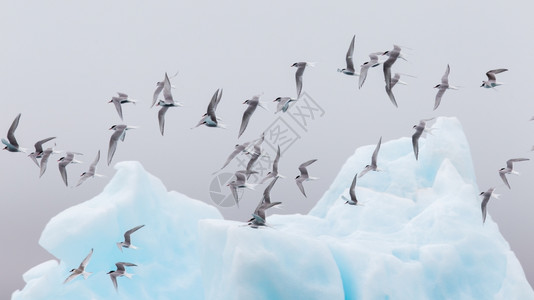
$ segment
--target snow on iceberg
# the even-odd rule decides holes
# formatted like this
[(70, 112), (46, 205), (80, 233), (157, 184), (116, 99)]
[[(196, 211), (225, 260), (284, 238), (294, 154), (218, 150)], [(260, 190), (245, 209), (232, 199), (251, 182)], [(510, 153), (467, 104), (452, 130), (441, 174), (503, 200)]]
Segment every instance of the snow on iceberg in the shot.
[[(433, 126), (433, 134), (421, 139), (419, 161), (415, 161), (410, 138), (403, 138), (383, 143), (378, 158), (379, 172), (370, 172), (358, 180), (356, 194), (361, 204), (357, 206), (345, 205), (341, 195), (347, 195), (353, 176), (368, 163), (375, 145), (360, 148), (349, 158), (328, 190), (308, 215), (275, 215), (268, 217), (269, 228), (252, 229), (238, 222), (223, 220), (214, 208), (174, 192), (167, 193), (159, 181), (146, 173), (138, 163), (120, 163), (118, 172), (102, 194), (91, 200), (69, 209), (52, 219), (43, 232), (40, 244), (61, 260), (42, 263), (24, 274), (25, 288), (14, 293), (12, 299), (166, 299), (476, 299), (534, 299), (534, 294), (516, 257), (490, 217), (482, 224), (479, 193), (468, 145), (460, 124), (455, 118), (438, 118)], [(130, 271), (136, 274), (133, 279), (119, 278), (119, 294), (115, 292), (105, 271), (111, 270), (115, 261), (127, 261), (139, 264)], [(87, 269), (94, 274), (86, 280), (79, 278), (66, 285), (61, 284), (70, 269), (77, 267), (92, 246), (96, 251)], [(140, 224), (147, 224), (132, 237), (141, 249), (119, 252), (115, 244), (123, 231)]]

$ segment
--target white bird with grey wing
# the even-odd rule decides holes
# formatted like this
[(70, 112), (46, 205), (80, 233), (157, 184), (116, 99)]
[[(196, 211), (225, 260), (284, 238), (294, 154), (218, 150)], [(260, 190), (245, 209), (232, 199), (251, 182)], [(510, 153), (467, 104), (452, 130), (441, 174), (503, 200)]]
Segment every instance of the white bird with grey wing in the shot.
[(14, 134), (16, 129), (17, 129), (21, 115), (20, 113), (19, 113), (12, 123), (9, 129), (8, 128), (7, 139), (7, 140), (3, 138), (2, 137), (1, 142), (6, 146), (2, 149), (11, 152), (26, 152), (26, 149), (20, 147), (16, 139)]
[(137, 249), (137, 247), (131, 244), (131, 234), (132, 234), (141, 228), (145, 226), (146, 225), (139, 225), (129, 230), (124, 233), (124, 241), (122, 242), (116, 242), (117, 246), (121, 252), (123, 251), (122, 248), (126, 248)]
[(81, 263), (78, 268), (70, 270), (71, 275), (67, 277), (63, 283), (65, 284), (66, 283), (72, 280), (80, 275), (82, 275), (84, 279), (87, 279), (91, 273), (92, 272), (86, 272), (85, 269), (90, 260), (93, 253), (93, 248)]
[(114, 96), (107, 102), (109, 103), (113, 103), (121, 120), (123, 120), (122, 105), (123, 104), (129, 103), (136, 104), (137, 101), (133, 99), (129, 98), (129, 97), (126, 93), (117, 92), (118, 96), (119, 97)]
[(100, 150), (99, 150), (95, 159), (91, 164), (88, 171), (84, 172), (80, 175), (80, 178), (76, 186), (80, 186), (86, 179), (91, 178), (95, 176), (100, 177), (101, 177), (104, 175), (96, 174), (96, 165), (98, 164), (100, 157)]
[(118, 262), (115, 264), (117, 268), (118, 269), (109, 271), (107, 274), (109, 274), (115, 288), (118, 292), (118, 288), (117, 279), (119, 277), (124, 276), (130, 279), (131, 279), (134, 274), (127, 273), (125, 267), (129, 267), (136, 266), (138, 265), (132, 263), (126, 262)]
[(337, 71), (350, 76), (359, 76), (359, 74), (355, 72), (355, 70), (353, 60), (354, 47), (355, 39), (355, 35), (354, 35), (351, 41), (350, 45), (346, 54), (346, 59), (345, 57), (346, 63), (346, 68), (338, 69)]
[(372, 160), (370, 165), (366, 165), (365, 167), (360, 173), (359, 177), (361, 177), (365, 175), (368, 171), (379, 171), (378, 167), (377, 166), (377, 158), (379, 150), (380, 150), (382, 136), (379, 140), (372, 155)]
[(66, 156), (62, 157), (58, 160), (58, 165), (60, 173), (64, 182), (67, 187), (68, 185), (68, 181), (66, 167), (70, 164), (78, 163), (82, 163), (82, 162), (75, 159), (74, 158), (75, 155), (83, 155), (80, 153), (72, 152), (68, 152), (67, 151)]
[(35, 163), (38, 167), (40, 167), (39, 163), (37, 160), (38, 158), (42, 158), (44, 152), (42, 146), (45, 143), (53, 139), (55, 139), (55, 137), (48, 137), (50, 138), (46, 138), (39, 141), (34, 144), (35, 151), (31, 153), (28, 155)]
[(494, 88), (498, 86), (504, 84), (496, 81), (496, 77), (495, 75), (509, 70), (507, 69), (494, 69), (496, 70), (491, 70), (485, 73), (488, 78), (488, 80), (483, 82), (481, 86), (481, 87), (488, 88)]
[(511, 188), (507, 179), (506, 174), (510, 174), (519, 175), (519, 173), (518, 172), (513, 170), (513, 163), (523, 161), (527, 161), (531, 159), (525, 158), (515, 158), (513, 159), (508, 159), (506, 163), (506, 167), (499, 170), (499, 174), (505, 185), (510, 189), (512, 189)]
[(302, 163), (299, 167), (300, 175), (296, 176), (295, 180), (297, 185), (304, 196), (307, 197), (303, 186), (303, 182), (317, 179), (319, 178), (314, 177), (310, 177), (307, 170), (307, 167), (316, 161), (317, 161), (317, 159), (313, 159)]
[(483, 198), (481, 205), (481, 209), (482, 213), (483, 223), (485, 223), (485, 221), (487, 213), (487, 204), (490, 198), (493, 198), (498, 199), (499, 195), (495, 193), (494, 192), (495, 188), (491, 187), (493, 188), (489, 188), (486, 192), (481, 192), (480, 195), (484, 197)]

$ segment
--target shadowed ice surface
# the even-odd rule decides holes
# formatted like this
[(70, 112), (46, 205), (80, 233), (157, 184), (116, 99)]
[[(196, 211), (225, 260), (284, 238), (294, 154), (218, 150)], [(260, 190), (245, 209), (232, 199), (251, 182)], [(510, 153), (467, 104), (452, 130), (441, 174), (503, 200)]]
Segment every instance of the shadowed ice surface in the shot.
[[(273, 215), (268, 217), (269, 227), (254, 229), (234, 221), (225, 221), (215, 208), (176, 192), (168, 192), (159, 180), (145, 171), (138, 162), (117, 163), (118, 172), (99, 196), (66, 210), (50, 220), (41, 237), (40, 244), (57, 258), (34, 267), (23, 275), (26, 285), (23, 290), (14, 292), (12, 299), (335, 299), (534, 299), (534, 294), (517, 259), (490, 216), (492, 200), (488, 205), (489, 215), (483, 225), (480, 206), (481, 201), (467, 141), (460, 124), (455, 118), (437, 118), (431, 135), (421, 138), (418, 162), (414, 157), (411, 138), (407, 137), (383, 143), (378, 156), (378, 172), (370, 172), (358, 180), (356, 191), (360, 206), (345, 205), (341, 195), (347, 196), (353, 176), (368, 164), (375, 145), (361, 147), (348, 159), (329, 189), (308, 215)], [(95, 252), (85, 271), (94, 273), (87, 279), (80, 277), (66, 284), (62, 284), (71, 269), (77, 267), (92, 247)], [(106, 272), (114, 269), (117, 261), (133, 262), (139, 266), (126, 268), (133, 278), (118, 277), (118, 293)], [(126, 230), (141, 224), (147, 225), (132, 235), (132, 241), (139, 249), (126, 249), (121, 253), (116, 245)], [(293, 199), (275, 199), (284, 202)]]

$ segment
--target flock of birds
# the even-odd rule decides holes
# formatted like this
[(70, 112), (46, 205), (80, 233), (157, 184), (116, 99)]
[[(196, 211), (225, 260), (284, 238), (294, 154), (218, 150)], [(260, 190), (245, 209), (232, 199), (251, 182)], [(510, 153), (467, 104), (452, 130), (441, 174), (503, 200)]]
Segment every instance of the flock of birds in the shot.
[[(131, 278), (133, 274), (127, 273), (124, 267), (138, 266), (132, 263), (126, 262), (116, 262), (116, 270), (112, 270), (107, 273), (110, 277), (115, 288), (118, 292), (118, 287), (117, 278), (123, 276)], [(68, 282), (81, 275), (86, 279), (93, 273), (89, 272), (86, 272), (85, 269), (91, 258), (93, 254), (93, 249), (91, 249), (89, 253), (76, 269), (71, 269), (70, 272), (71, 274), (65, 279), (64, 284)], [(131, 234), (145, 226), (146, 225), (139, 225), (129, 230), (124, 233), (124, 242), (117, 242), (117, 246), (122, 253), (122, 248), (126, 248), (137, 249), (137, 247), (131, 244)]]
[[(346, 54), (346, 67), (337, 71), (349, 76), (359, 76), (358, 87), (363, 88), (368, 72), (379, 65), (383, 66), (386, 93), (393, 104), (398, 107), (393, 91), (395, 84), (405, 84), (400, 80), (402, 73), (395, 73), (392, 77), (392, 67), (398, 58), (406, 60), (401, 53), (402, 47), (395, 45), (391, 51), (369, 53), (370, 60), (360, 65), (360, 73), (356, 72), (353, 59), (355, 35)], [(238, 190), (245, 188), (254, 189), (254, 185), (247, 182), (251, 175), (257, 173), (253, 168), (258, 159), (263, 155), (261, 146), (265, 137), (264, 132), (259, 138), (237, 145), (220, 169), (216, 173), (225, 168), (237, 155), (242, 154), (250, 156), (246, 169), (235, 171), (235, 179), (228, 184), (237, 206), (239, 206)], [(272, 169), (259, 184), (271, 180), (263, 192), (263, 196), (247, 224), (254, 228), (267, 225), (265, 210), (282, 203), (270, 201), (270, 192), (279, 177), (285, 177), (278, 173), (278, 165), (280, 158), (280, 146), (272, 165)], [(168, 109), (183, 106), (173, 99), (172, 91), (173, 87), (170, 81), (177, 73), (170, 77), (165, 73), (164, 80), (156, 83), (151, 107), (159, 105), (158, 122), (161, 135), (164, 135), (165, 117)], [(309, 62), (296, 62), (290, 67), (295, 67), (296, 98), (286, 97), (278, 97), (272, 102), (277, 102), (275, 113), (284, 112), (291, 108), (291, 104), (299, 101), (303, 87), (303, 75), (307, 66), (314, 66)], [(221, 119), (216, 114), (217, 107), (221, 100), (223, 89), (217, 89), (208, 104), (207, 109), (194, 128), (204, 125), (208, 127), (225, 128), (225, 125), (220, 123)], [(40, 178), (45, 172), (50, 155), (60, 153), (52, 147), (43, 149), (43, 145), (56, 137), (50, 137), (34, 143), (35, 150), (28, 155), (40, 169)], [(355, 175), (349, 190), (349, 198), (342, 196), (346, 204), (358, 205), (355, 189), (358, 179), (370, 171), (379, 171), (377, 160), (382, 138), (380, 138), (371, 158), (371, 163)], [(107, 164), (111, 163), (119, 141), (124, 141), (127, 131), (136, 127), (118, 123), (109, 128), (114, 131), (109, 141)], [(4, 149), (10, 152), (27, 152), (24, 148), (20, 147), (15, 137), (21, 114), (17, 114), (7, 133), (7, 140), (2, 138)], [(253, 114), (258, 106), (267, 109), (260, 100), (260, 96), (256, 95), (242, 103), (248, 105), (242, 117), (238, 138), (243, 134)], [(448, 64), (439, 84), (434, 87), (439, 90), (435, 97), (434, 110), (438, 108), (446, 90), (458, 88), (449, 84), (450, 67)], [(58, 167), (64, 183), (68, 187), (68, 181), (66, 167), (71, 164), (80, 162), (74, 158), (82, 153), (67, 151), (65, 156), (58, 159)], [(303, 183), (317, 178), (309, 176), (307, 168), (318, 159), (311, 159), (301, 164), (298, 168), (300, 173), (295, 179), (296, 184), (302, 193), (306, 197)], [(418, 160), (419, 152), (418, 142), (423, 133), (431, 131), (425, 124), (432, 119), (424, 119), (414, 126), (415, 132), (412, 137), (412, 142), (415, 159)], [(131, 99), (126, 93), (119, 93), (108, 101), (113, 104), (119, 116), (123, 121), (122, 105), (130, 103), (135, 104), (137, 100)], [(116, 270), (108, 272), (116, 289), (118, 276), (131, 277), (124, 269), (136, 264), (118, 261)], [(66, 279), (65, 283), (80, 275), (86, 278), (89, 274), (85, 269), (93, 253), (93, 249), (76, 269), (71, 269), (72, 274)], [(82, 173), (76, 186), (80, 185), (87, 179), (98, 175), (95, 170), (100, 159), (100, 150), (86, 172)], [(491, 88), (501, 85), (496, 79), (496, 75), (508, 70), (506, 69), (497, 69), (486, 72), (487, 79), (480, 87)], [(529, 160), (527, 158), (509, 159), (506, 168), (502, 168), (499, 173), (504, 183), (510, 188), (505, 175), (518, 173), (513, 170), (513, 162)], [(482, 193), (482, 207), (483, 223), (486, 216), (486, 206), (490, 197), (497, 197), (493, 187)], [(125, 232), (125, 241), (119, 244), (119, 250), (123, 247), (132, 248), (130, 234), (142, 227), (142, 225)], [(163, 100), (157, 99), (163, 94)]]

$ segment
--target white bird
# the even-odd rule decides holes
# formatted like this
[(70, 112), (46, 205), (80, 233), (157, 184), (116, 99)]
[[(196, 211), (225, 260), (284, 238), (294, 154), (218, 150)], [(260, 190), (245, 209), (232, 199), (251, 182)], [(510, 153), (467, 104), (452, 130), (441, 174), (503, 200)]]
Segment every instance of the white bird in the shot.
[(68, 186), (67, 174), (66, 170), (66, 166), (72, 163), (80, 163), (82, 162), (74, 159), (74, 155), (82, 155), (81, 153), (71, 152), (67, 152), (65, 157), (61, 157), (58, 161), (59, 163), (58, 165), (60, 173), (66, 186)]
[(506, 174), (512, 174), (519, 175), (519, 173), (518, 172), (513, 170), (513, 164), (514, 162), (527, 161), (531, 159), (525, 158), (514, 158), (516, 159), (511, 159), (507, 160), (506, 165), (506, 167), (499, 170), (499, 174), (501, 178), (505, 184), (510, 190), (511, 188), (507, 179)]
[(496, 70), (491, 70), (486, 73), (486, 75), (488, 78), (488, 80), (483, 82), (481, 86), (481, 87), (488, 88), (493, 88), (495, 87), (503, 84), (496, 81), (496, 77), (495, 74), (498, 74), (509, 70), (507, 69), (494, 69)]
[(260, 183), (261, 184), (262, 184), (267, 180), (271, 178), (279, 178), (277, 177), (286, 178), (280, 174), (279, 175), (278, 169), (278, 165), (280, 157), (280, 146), (278, 145), (277, 149), (277, 153), (272, 166), (272, 171), (269, 171), (266, 176)]
[(42, 146), (45, 143), (53, 139), (55, 139), (55, 137), (48, 137), (50, 138), (46, 138), (39, 141), (34, 144), (35, 151), (31, 153), (28, 155), (35, 163), (38, 167), (40, 166), (38, 160), (37, 162), (37, 158), (42, 158), (43, 152), (44, 152)]
[(131, 129), (135, 129), (137, 127), (132, 126), (128, 126), (123, 124), (118, 124), (120, 125), (114, 125), (109, 128), (109, 130), (114, 130), (114, 133), (111, 135), (109, 144), (108, 153), (108, 158), (107, 160), (108, 166), (111, 162), (113, 157), (116, 150), (119, 139), (122, 141), (124, 141), (126, 133), (127, 130)]
[(359, 88), (361, 89), (366, 79), (368, 71), (371, 67), (375, 67), (381, 64), (378, 60), (378, 55), (382, 55), (384, 53), (380, 52), (377, 52), (369, 54), (370, 59), (368, 62), (364, 62), (361, 66), (359, 80)]
[(235, 171), (235, 175), (236, 179), (226, 185), (230, 188), (237, 206), (239, 207), (239, 201), (238, 196), (237, 189), (243, 188), (247, 188), (253, 190), (255, 185), (247, 183), (246, 180), (246, 175), (247, 175), (245, 170), (240, 170), (236, 172)]
[(355, 192), (355, 188), (357, 180), (358, 174), (357, 172), (354, 177), (351, 185), (349, 191), (350, 199), (346, 198), (343, 194), (342, 197), (345, 201), (346, 200), (345, 204), (353, 205), (357, 205), (358, 201)]
[(483, 223), (485, 223), (485, 221), (487, 213), (487, 204), (490, 198), (492, 197), (496, 199), (498, 199), (499, 195), (494, 193), (495, 188), (490, 188), (485, 192), (481, 192), (480, 195), (484, 197), (483, 198), (481, 205), (481, 209), (482, 213)]
[(276, 111), (274, 112), (276, 113), (281, 112), (279, 111), (286, 112), (287, 111), (291, 102), (294, 102), (298, 100), (288, 97), (278, 97), (272, 102), (278, 102)]
[(131, 103), (136, 104), (137, 101), (133, 99), (130, 99), (128, 95), (124, 93), (118, 92), (117, 91), (118, 97), (113, 96), (108, 102), (109, 103), (113, 103), (122, 121), (123, 120), (122, 105), (123, 104), (127, 103)]
[(217, 107), (222, 97), (223, 90), (221, 89), (217, 89), (217, 90), (212, 97), (209, 103), (207, 108), (207, 112), (203, 115), (201, 119), (196, 126), (192, 128), (192, 129), (202, 125), (206, 125), (208, 127), (216, 127), (225, 128), (225, 125), (221, 124), (215, 113)]
[(351, 43), (348, 50), (346, 54), (346, 68), (340, 69), (337, 71), (350, 76), (358, 76), (359, 74), (355, 72), (355, 70), (353, 60), (353, 56), (355, 39), (355, 35), (354, 35), (351, 41)]
[(295, 74), (297, 93), (297, 100), (298, 98), (299, 100), (302, 89), (303, 81), (302, 77), (306, 66), (314, 66), (314, 64), (310, 62), (296, 62), (290, 67), (297, 67), (297, 70)]
[(376, 146), (374, 151), (372, 155), (372, 160), (371, 165), (366, 165), (365, 167), (360, 173), (359, 177), (361, 177), (365, 175), (368, 171), (379, 171), (379, 169), (377, 167), (377, 156), (380, 149), (382, 136), (380, 138), (378, 143)]
[(25, 152), (25, 149), (19, 147), (19, 145), (16, 139), (14, 134), (16, 129), (17, 129), (21, 115), (20, 113), (19, 113), (12, 123), (9, 129), (8, 130), (7, 136), (7, 140), (3, 138), (1, 139), (2, 143), (6, 146), (2, 149), (11, 152)]
[(252, 97), (252, 99), (248, 99), (242, 103), (248, 105), (244, 113), (243, 112), (242, 120), (238, 136), (238, 138), (242, 135), (245, 130), (252, 115), (258, 106), (262, 107), (262, 108), (266, 109), (260, 101), (259, 99), (260, 95), (257, 95)]
[(171, 91), (171, 84), (168, 76), (165, 73), (165, 79), (163, 87), (163, 90), (164, 100), (159, 100), (159, 101), (156, 105), (161, 107), (161, 108), (158, 113), (158, 118), (160, 130), (161, 134), (164, 135), (165, 114), (170, 107), (179, 107), (183, 106), (182, 104), (175, 101), (174, 100)]
[(85, 269), (90, 260), (93, 253), (93, 248), (81, 263), (78, 268), (70, 270), (71, 275), (67, 277), (65, 281), (63, 282), (64, 284), (72, 280), (81, 274), (86, 280), (90, 274), (93, 274), (90, 272), (86, 272)]
[[(164, 80), (156, 83), (156, 89), (153, 95), (153, 99), (151, 107), (153, 107), (156, 103), (159, 95), (163, 89), (167, 77), (168, 77), (166, 72)], [(173, 76), (172, 76), (168, 78), (173, 78), (177, 76), (179, 72), (178, 70)], [(171, 85), (172, 89), (173, 88), (175, 87)]]
[(125, 267), (138, 266), (134, 264), (126, 262), (118, 262), (115, 264), (118, 270), (112, 270), (107, 273), (108, 274), (109, 274), (115, 288), (118, 292), (117, 276), (118, 277), (124, 276), (131, 279), (134, 274), (126, 273)]
[(118, 247), (121, 252), (124, 250), (122, 250), (123, 246), (125, 248), (137, 249), (137, 247), (131, 244), (131, 234), (143, 227), (146, 225), (139, 225), (129, 230), (124, 233), (124, 241), (122, 242), (118, 242), (116, 243)]
[(296, 180), (297, 185), (305, 197), (307, 197), (303, 186), (303, 182), (306, 181), (314, 180), (319, 179), (314, 177), (309, 177), (308, 171), (307, 171), (306, 167), (317, 161), (317, 159), (313, 159), (303, 163), (299, 166), (299, 170), (301, 173), (300, 175), (296, 176), (295, 180)]
[(80, 175), (80, 178), (78, 184), (75, 186), (80, 186), (86, 179), (94, 177), (94, 176), (101, 177), (102, 175), (94, 173), (96, 172), (96, 165), (98, 164), (100, 157), (100, 150), (99, 150), (95, 159), (91, 164), (88, 171), (84, 172)]
[(253, 216), (249, 221), (248, 225), (254, 228), (258, 228), (258, 226), (266, 226), (266, 219), (265, 210), (277, 205), (281, 204), (281, 202), (271, 202), (270, 197), (270, 192), (272, 188), (279, 177), (275, 177), (271, 182), (266, 188), (263, 193), (263, 197), (258, 205), (252, 215)]
[(443, 76), (442, 75), (441, 83), (435, 86), (434, 88), (438, 88), (438, 91), (436, 95), (435, 100), (434, 110), (436, 110), (440, 104), (443, 95), (447, 89), (456, 89), (458, 88), (451, 85), (449, 85), (448, 78), (450, 71), (450, 67), (448, 64), (445, 72)]
[(386, 86), (387, 89), (391, 89), (391, 68), (392, 66), (400, 55), (401, 48), (399, 46), (395, 45), (394, 44), (394, 49), (384, 52), (383, 55), (385, 55), (389, 56), (387, 60), (383, 63), (383, 69), (385, 78)]

